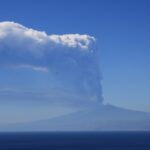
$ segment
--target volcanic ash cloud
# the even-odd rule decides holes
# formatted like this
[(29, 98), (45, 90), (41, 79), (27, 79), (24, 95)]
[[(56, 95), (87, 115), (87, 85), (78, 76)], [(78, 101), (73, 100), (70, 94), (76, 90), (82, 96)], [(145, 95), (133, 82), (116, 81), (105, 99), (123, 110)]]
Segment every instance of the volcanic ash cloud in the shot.
[(0, 22), (0, 67), (15, 68), (19, 69), (20, 68), (28, 68), (32, 69), (36, 71), (43, 71), (41, 72), (49, 73), (66, 88), (72, 89), (76, 92), (89, 97), (92, 100), (98, 101), (102, 102), (101, 79), (101, 75), (99, 69), (99, 65), (97, 57), (97, 50), (95, 47), (95, 43), (96, 41), (94, 37), (87, 35), (74, 34), (54, 35), (48, 35), (46, 32), (34, 30), (35, 29), (28, 28), (20, 24), (12, 22)]

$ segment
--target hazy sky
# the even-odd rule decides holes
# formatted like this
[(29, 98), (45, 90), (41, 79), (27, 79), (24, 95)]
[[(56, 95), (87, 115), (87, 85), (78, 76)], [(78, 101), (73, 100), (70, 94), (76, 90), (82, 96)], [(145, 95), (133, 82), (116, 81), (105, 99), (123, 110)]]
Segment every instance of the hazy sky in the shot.
[[(150, 10), (149, 8), (150, 4), (149, 0), (89, 0), (39, 0), (12, 0), (14, 1), (6, 0), (0, 0), (0, 22), (5, 21), (13, 21), (21, 24), (29, 28), (41, 31), (45, 31), (48, 35), (55, 34), (87, 34), (95, 37), (98, 48), (100, 50), (98, 58), (103, 79), (102, 83), (104, 102), (127, 108), (139, 110), (150, 111), (150, 95), (149, 91), (150, 87), (150, 58), (149, 60), (150, 54)], [(37, 89), (34, 87), (39, 87), (48, 89), (53, 81), (48, 75), (43, 74), (43, 72), (35, 72), (32, 70), (28, 70), (28, 74), (23, 68), (19, 73), (19, 76), (17, 70), (1, 67), (0, 76), (0, 85), (1, 91), (4, 90), (9, 91), (18, 89), (18, 87), (30, 90)], [(7, 102), (10, 108), (7, 107), (7, 109), (14, 111), (13, 102), (8, 102), (1, 100), (1, 103), (5, 112), (5, 106)], [(24, 91), (20, 94), (32, 97), (28, 91)], [(37, 104), (41, 111), (42, 112), (41, 104)], [(27, 106), (23, 108), (30, 110), (31, 109)], [(47, 117), (49, 112), (44, 114)], [(10, 94), (10, 97), (16, 98)], [(38, 80), (42, 78), (42, 82)], [(46, 109), (44, 105), (42, 109)], [(73, 105), (78, 105), (78, 101), (77, 103)], [(38, 112), (38, 107), (36, 107)]]

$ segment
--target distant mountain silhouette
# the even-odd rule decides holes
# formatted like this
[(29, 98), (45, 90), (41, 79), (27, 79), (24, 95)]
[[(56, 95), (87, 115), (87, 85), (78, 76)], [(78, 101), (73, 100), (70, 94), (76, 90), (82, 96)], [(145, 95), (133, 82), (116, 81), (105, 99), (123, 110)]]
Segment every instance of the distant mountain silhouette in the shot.
[(43, 120), (25, 123), (13, 124), (9, 125), (5, 125), (5, 127), (0, 127), (1, 131), (102, 131), (109, 130), (107, 131), (126, 130), (135, 130), (133, 131), (142, 130), (150, 130), (150, 113), (143, 112), (130, 110), (117, 107), (116, 107), (112, 105), (102, 105), (100, 104), (96, 106), (91, 108), (86, 109), (86, 110), (73, 113), (54, 118), (46, 120)]

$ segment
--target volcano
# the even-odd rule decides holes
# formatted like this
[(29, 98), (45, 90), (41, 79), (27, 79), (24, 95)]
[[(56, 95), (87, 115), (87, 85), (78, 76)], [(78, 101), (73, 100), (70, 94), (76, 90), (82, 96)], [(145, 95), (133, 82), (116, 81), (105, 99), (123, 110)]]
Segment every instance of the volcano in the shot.
[(137, 111), (121, 108), (111, 105), (104, 105), (100, 104), (91, 108), (88, 108), (84, 110), (53, 118), (45, 120), (40, 120), (31, 122), (12, 124), (6, 125), (2, 127), (1, 128), (2, 131), (143, 131), (150, 130), (150, 113), (143, 112)]

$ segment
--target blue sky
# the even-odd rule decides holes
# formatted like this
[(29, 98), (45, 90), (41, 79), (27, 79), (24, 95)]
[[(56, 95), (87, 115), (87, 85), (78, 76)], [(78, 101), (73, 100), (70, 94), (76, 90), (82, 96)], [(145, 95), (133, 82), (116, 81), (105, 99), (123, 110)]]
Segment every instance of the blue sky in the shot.
[[(7, 0), (1, 0), (0, 5), (0, 21), (13, 21), (34, 29), (47, 32), (49, 34), (62, 34), (75, 33), (93, 35), (97, 40), (97, 45), (100, 52), (98, 57), (103, 78), (102, 85), (103, 88), (104, 102), (127, 108), (146, 111), (150, 111), (150, 95), (149, 91), (150, 87), (150, 67), (149, 69), (150, 61), (150, 27), (150, 12), (149, 8), (150, 4), (149, 0), (122, 0), (124, 1), (116, 0), (65, 0), (61, 1), (55, 0), (39, 0), (25, 1), (15, 0), (11, 1)], [(1, 87), (9, 87), (10, 84), (15, 85), (21, 85), (29, 89), (35, 89), (35, 87), (40, 87), (49, 88), (49, 83), (52, 79), (48, 76), (44, 74), (44, 79), (40, 82), (39, 79), (43, 77), (43, 73), (36, 73), (30, 70), (28, 73), (22, 71), (20, 77), (17, 71), (11, 70), (12, 69), (1, 68), (1, 72), (0, 77)], [(27, 82), (30, 77), (31, 81)], [(22, 80), (26, 77), (26, 81)], [(11, 77), (8, 75), (11, 74)]]

